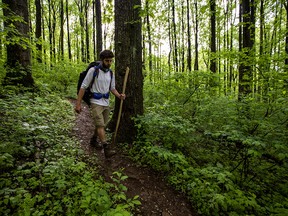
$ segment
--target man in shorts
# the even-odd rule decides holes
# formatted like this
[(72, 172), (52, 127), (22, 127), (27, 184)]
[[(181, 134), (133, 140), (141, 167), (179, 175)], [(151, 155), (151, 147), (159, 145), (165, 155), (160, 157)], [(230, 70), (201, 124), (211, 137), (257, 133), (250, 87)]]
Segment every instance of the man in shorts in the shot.
[[(112, 51), (108, 50), (103, 50), (100, 54), (100, 60), (99, 71), (97, 76), (91, 86), (91, 92), (93, 92), (93, 96), (90, 100), (91, 104), (91, 111), (92, 115), (95, 125), (95, 132), (100, 140), (96, 144), (98, 148), (104, 148), (104, 153), (106, 158), (113, 156), (116, 152), (111, 149), (109, 144), (106, 139), (105, 128), (108, 122), (110, 110), (109, 105), (110, 92), (115, 95), (118, 99), (124, 100), (126, 96), (125, 94), (121, 94), (116, 90), (115, 85), (115, 77), (110, 68), (113, 62), (114, 55)], [(91, 82), (92, 82), (95, 69), (96, 68), (92, 67), (88, 71), (79, 91), (75, 109), (77, 113), (81, 113), (81, 102), (86, 88), (89, 88)]]

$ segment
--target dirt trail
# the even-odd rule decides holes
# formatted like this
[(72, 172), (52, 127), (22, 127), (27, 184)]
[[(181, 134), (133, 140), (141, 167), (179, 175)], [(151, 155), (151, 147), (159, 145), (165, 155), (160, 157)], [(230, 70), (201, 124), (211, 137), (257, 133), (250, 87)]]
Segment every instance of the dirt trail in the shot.
[[(108, 180), (113, 172), (122, 169), (124, 174), (129, 177), (122, 183), (128, 188), (127, 195), (130, 199), (136, 195), (139, 195), (142, 204), (135, 215), (148, 216), (193, 216), (197, 215), (195, 210), (192, 207), (189, 201), (180, 193), (176, 191), (164, 182), (162, 175), (146, 167), (140, 167), (121, 152), (121, 149), (117, 149), (117, 154), (113, 156), (110, 160), (106, 160), (102, 151), (97, 149), (90, 145), (90, 139), (93, 134), (94, 126), (90, 116), (88, 107), (83, 104), (81, 114), (77, 114), (76, 119), (75, 126), (73, 131), (76, 137), (80, 140), (81, 146), (87, 155), (97, 155), (100, 170), (102, 175)], [(75, 106), (75, 101), (73, 100), (70, 102)]]

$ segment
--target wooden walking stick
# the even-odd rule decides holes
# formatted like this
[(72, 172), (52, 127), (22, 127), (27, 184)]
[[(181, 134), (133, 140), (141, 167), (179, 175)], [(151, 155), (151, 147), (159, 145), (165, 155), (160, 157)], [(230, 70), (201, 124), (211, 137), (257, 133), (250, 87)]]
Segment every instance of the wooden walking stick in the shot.
[[(118, 130), (121, 117), (122, 112), (123, 100), (120, 101), (120, 106), (118, 116), (116, 127), (113, 140), (113, 144), (116, 144), (116, 138)], [(126, 70), (124, 80), (122, 92), (122, 94), (125, 94), (126, 86), (127, 81), (129, 73), (129, 67), (127, 67)]]

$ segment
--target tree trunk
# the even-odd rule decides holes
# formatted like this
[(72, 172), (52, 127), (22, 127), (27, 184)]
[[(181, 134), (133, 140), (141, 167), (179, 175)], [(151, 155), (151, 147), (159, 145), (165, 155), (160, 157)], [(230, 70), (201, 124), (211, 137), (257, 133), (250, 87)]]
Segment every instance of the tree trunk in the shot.
[[(81, 1), (75, 1), (76, 4), (78, 8), (79, 14), (79, 21), (80, 25), (82, 28), (80, 30), (80, 41), (81, 47), (80, 45), (81, 53), (81, 61), (84, 62), (86, 61), (85, 48), (85, 44), (84, 29), (85, 23), (84, 19), (83, 4), (83, 0), (79, 0)], [(78, 41), (78, 36), (77, 39)]]
[(169, 45), (168, 62), (167, 61), (168, 65), (168, 75), (170, 81), (171, 75), (171, 69), (172, 71), (171, 64), (171, 58), (173, 50), (173, 40), (171, 30), (171, 11), (169, 3), (168, 5), (168, 13), (167, 11), (168, 15), (167, 17), (168, 21), (168, 33)]
[(251, 36), (249, 26), (250, 28), (250, 0), (243, 0), (241, 4), (240, 5), (240, 11), (242, 16), (241, 16), (243, 20), (243, 24), (239, 26), (239, 48), (240, 54), (239, 77), (239, 94), (238, 98), (240, 101), (242, 97), (244, 97), (252, 92), (251, 90), (250, 83), (252, 75), (250, 70), (251, 68), (248, 62), (249, 60), (249, 53), (251, 46)]
[(60, 48), (60, 59), (63, 60), (64, 58), (64, 4), (63, 0), (61, 0), (60, 3), (60, 36), (59, 40)]
[(56, 25), (57, 21), (56, 21), (58, 14), (58, 12), (56, 12), (56, 5), (55, 1), (48, 0), (48, 27), (49, 31), (50, 55), (50, 65), (54, 65), (52, 64), (55, 63), (56, 57), (56, 45), (55, 47), (56, 42), (55, 33), (56, 29)]
[[(122, 86), (125, 73), (126, 67), (130, 67), (130, 73), (128, 79), (126, 90), (126, 99), (123, 104), (123, 109), (121, 121), (117, 138), (117, 142), (125, 142), (132, 143), (135, 139), (137, 133), (137, 129), (132, 118), (143, 114), (143, 83), (142, 64), (141, 19), (139, 15), (139, 11), (141, 4), (141, 0), (115, 0), (115, 71), (116, 81), (117, 79), (116, 88), (120, 93), (122, 90)], [(116, 122), (118, 115), (120, 102), (117, 98), (115, 105), (115, 112), (113, 113), (113, 117), (111, 121), (110, 128), (115, 128)]]
[(102, 31), (102, 27), (101, 4), (100, 0), (96, 0), (96, 45), (97, 43), (96, 48), (97, 46), (96, 53), (97, 54), (96, 58), (98, 58), (101, 51), (102, 51), (103, 47)]
[(89, 2), (86, 0), (85, 0), (84, 5), (85, 22), (85, 31), (86, 47), (86, 62), (89, 62), (90, 60), (90, 51), (89, 53), (90, 46), (89, 27), (88, 22)]
[(286, 55), (285, 60), (285, 70), (287, 73), (288, 67), (288, 3), (286, 0), (286, 3), (284, 3), (285, 8), (286, 12), (286, 27), (285, 42), (285, 51)]
[[(43, 41), (46, 41), (45, 27), (44, 24), (45, 22), (43, 14), (44, 14), (44, 11), (43, 6), (41, 12), (42, 12), (41, 21), (43, 23), (42, 28), (42, 35)], [(45, 49), (43, 49), (43, 59), (42, 57), (43, 62), (47, 63), (47, 50)], [(42, 6), (44, 5), (43, 1), (45, 0), (41, 0), (41, 4)]]
[(148, 43), (148, 52), (149, 50), (148, 55), (149, 69), (150, 77), (150, 81), (152, 81), (153, 71), (152, 73), (153, 68), (152, 53), (152, 44), (151, 31), (149, 11), (150, 10), (149, 7), (149, 1), (147, 0), (145, 2), (146, 11), (147, 11), (146, 17), (147, 27)]
[(217, 68), (216, 65), (216, 30), (216, 5), (215, 0), (210, 0), (210, 22), (211, 28), (210, 45), (211, 52), (210, 57), (210, 70), (214, 73), (216, 73)]
[(52, 60), (53, 53), (52, 50), (53, 46), (52, 37), (52, 26), (51, 15), (52, 17), (51, 13), (52, 9), (51, 8), (51, 2), (52, 1), (48, 0), (48, 24), (49, 38), (50, 48), (49, 46), (50, 61), (50, 65), (52, 65), (53, 58)]
[(195, 6), (195, 55), (194, 70), (197, 71), (199, 70), (199, 60), (198, 55), (199, 57), (198, 44), (198, 21), (199, 23), (198, 16), (198, 5), (197, 0), (195, 0), (194, 4)]
[(69, 19), (69, 9), (68, 9), (69, 7), (68, 0), (66, 0), (66, 14), (67, 30), (67, 38), (68, 48), (68, 52), (69, 60), (73, 59), (72, 58), (71, 47), (70, 34)]
[(56, 57), (56, 35), (55, 37), (56, 31), (56, 27), (58, 14), (56, 7), (56, 2), (54, 1), (52, 1), (52, 20), (51, 33), (52, 45), (51, 43), (52, 49), (52, 64), (56, 62), (57, 58)]
[[(252, 78), (253, 72), (252, 74), (252, 69), (250, 61), (251, 61), (251, 52), (253, 45), (253, 43), (252, 38), (253, 34), (251, 26), (254, 24), (250, 21), (253, 16), (252, 14), (251, 16), (251, 4), (250, 0), (243, 0), (242, 2), (242, 6), (240, 10), (240, 11), (243, 10), (242, 16), (243, 20), (243, 32), (240, 31), (240, 35), (242, 40), (242, 47), (240, 48), (240, 52), (242, 51), (240, 59), (239, 72), (239, 100), (252, 92), (251, 84)], [(254, 6), (253, 4), (252, 7)]]
[(42, 61), (42, 33), (41, 29), (42, 25), (42, 10), (41, 1), (39, 0), (35, 0), (36, 12), (36, 25), (35, 36), (37, 41), (36, 46), (36, 55), (37, 61), (41, 63)]
[(173, 51), (173, 64), (175, 67), (175, 71), (177, 72), (179, 71), (178, 56), (178, 52), (177, 35), (176, 21), (175, 8), (175, 0), (172, 0), (172, 26), (173, 30), (172, 37), (173, 38), (172, 43), (174, 44), (173, 49), (174, 53)]
[[(22, 85), (25, 87), (34, 87), (34, 81), (32, 77), (31, 67), (31, 52), (27, 40), (29, 40), (29, 22), (28, 5), (27, 0), (3, 0), (2, 2), (8, 6), (8, 9), (3, 9), (4, 16), (7, 18), (4, 23), (4, 27), (8, 29), (13, 25), (15, 26), (15, 30), (18, 32), (21, 37), (20, 43), (10, 44), (7, 45), (7, 60), (6, 64), (7, 68), (7, 72), (4, 81), (4, 85)], [(13, 18), (14, 14), (23, 18), (24, 22), (14, 21), (15, 19)], [(12, 31), (8, 31), (7, 40), (11, 38), (16, 37)]]
[(92, 2), (92, 32), (93, 48), (93, 54), (94, 60), (98, 59), (98, 54), (96, 50), (97, 49), (96, 44), (96, 1), (94, 0)]
[[(228, 41), (229, 35), (228, 31), (229, 27), (228, 17), (229, 5), (232, 3), (227, 3), (227, 5), (225, 9), (224, 16), (224, 25), (223, 23), (224, 29), (223, 46), (223, 50), (228, 51)], [(223, 87), (224, 95), (227, 95), (228, 88), (227, 85), (228, 75), (227, 68), (228, 64), (227, 57), (224, 57), (223, 70)], [(219, 74), (220, 72), (222, 70), (219, 70)], [(218, 50), (220, 51), (220, 47)], [(220, 68), (220, 64), (219, 62), (219, 66)], [(220, 62), (220, 57), (219, 60)]]
[(192, 68), (192, 56), (191, 52), (192, 54), (191, 43), (191, 38), (190, 21), (190, 2), (191, 1), (187, 0), (187, 38), (188, 36), (187, 41), (187, 46), (188, 44), (187, 51), (187, 67), (189, 72), (191, 72)]
[(186, 46), (185, 38), (186, 32), (185, 28), (185, 24), (184, 7), (184, 0), (181, 1), (182, 6), (181, 13), (181, 23), (182, 27), (181, 25), (182, 33), (181, 40), (182, 40), (181, 45), (182, 49), (181, 47), (181, 72), (184, 72), (185, 70), (185, 51), (184, 47)]

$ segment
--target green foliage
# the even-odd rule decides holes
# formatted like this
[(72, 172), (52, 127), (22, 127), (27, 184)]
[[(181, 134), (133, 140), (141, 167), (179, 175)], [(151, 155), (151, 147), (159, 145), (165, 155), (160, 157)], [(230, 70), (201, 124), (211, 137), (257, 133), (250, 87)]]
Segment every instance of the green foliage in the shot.
[[(157, 113), (149, 112), (143, 117), (139, 117), (140, 122), (141, 120), (141, 125), (137, 126), (142, 127), (148, 132), (144, 136), (147, 141), (155, 142), (155, 144), (163, 146), (168, 149), (176, 151), (180, 150), (185, 148), (187, 142), (189, 142), (194, 139), (190, 135), (194, 130), (194, 126), (186, 119), (184, 119), (180, 116), (174, 115), (172, 110), (176, 108), (167, 104), (163, 104), (153, 108), (157, 109)], [(155, 133), (157, 135), (155, 138)], [(165, 133), (162, 132), (165, 131)]]
[(0, 7), (2, 10), (6, 10), (9, 14), (8, 16), (0, 15), (0, 19), (5, 22), (5, 28), (1, 28), (0, 34), (1, 44), (8, 45), (18, 45), (24, 48), (24, 49), (31, 48), (32, 45), (31, 42), (27, 36), (23, 36), (16, 27), (16, 25), (20, 23), (25, 24), (27, 24), (24, 20), (22, 16), (15, 14), (15, 12), (10, 10), (6, 4), (0, 3)]
[(53, 92), (66, 97), (70, 97), (75, 98), (77, 93), (76, 88), (77, 90), (77, 85), (80, 72), (86, 69), (87, 65), (85, 64), (74, 64), (70, 62), (62, 61), (51, 68), (44, 64), (36, 63), (34, 64), (32, 73), (37, 85), (43, 93), (48, 92)]
[(164, 80), (162, 85), (151, 85), (149, 81), (145, 83), (145, 106), (146, 112), (144, 116), (140, 116), (136, 119), (138, 130), (138, 139), (134, 144), (130, 152), (136, 160), (143, 164), (147, 164), (157, 170), (162, 172), (167, 176), (167, 180), (178, 189), (186, 193), (202, 215), (285, 215), (288, 209), (287, 200), (288, 195), (287, 190), (288, 179), (287, 112), (288, 103), (286, 93), (276, 90), (271, 95), (261, 99), (253, 98), (245, 98), (240, 102), (229, 96), (217, 96), (209, 92), (213, 89), (205, 85), (205, 81), (210, 80), (210, 74), (197, 74), (190, 78), (194, 84), (188, 91), (185, 76), (177, 76), (178, 81)]
[(105, 182), (98, 174), (97, 171), (91, 168), (83, 161), (84, 156), (77, 141), (71, 136), (71, 132), (74, 122), (74, 114), (71, 104), (52, 94), (45, 94), (45, 97), (37, 94), (16, 94), (2, 89), (1, 92), (5, 95), (5, 99), (0, 99), (1, 112), (0, 129), (0, 135), (1, 139), (0, 148), (0, 165), (1, 169), (0, 180), (0, 212), (4, 215), (78, 215), (82, 214), (87, 215), (131, 215), (131, 212), (135, 206), (140, 204), (137, 196), (132, 199), (127, 199), (124, 193), (127, 189), (120, 183), (128, 177), (123, 175), (119, 172), (115, 173), (114, 182), (113, 184)]

